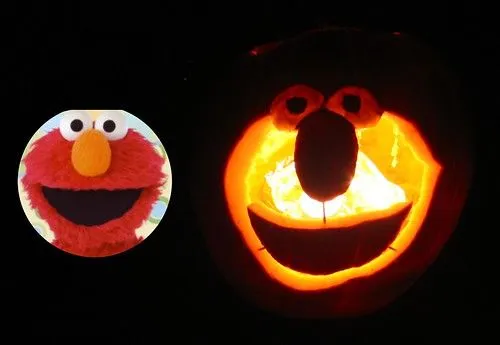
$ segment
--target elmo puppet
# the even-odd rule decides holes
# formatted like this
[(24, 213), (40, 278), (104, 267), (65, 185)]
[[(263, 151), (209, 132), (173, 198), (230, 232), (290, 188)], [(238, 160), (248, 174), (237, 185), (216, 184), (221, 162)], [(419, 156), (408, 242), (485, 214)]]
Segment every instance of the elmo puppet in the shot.
[(72, 110), (61, 113), (59, 129), (54, 129), (44, 136), (35, 141), (25, 158), (26, 174), (22, 179), (31, 207), (37, 210), (39, 216), (47, 222), (55, 236), (53, 243), (56, 247), (73, 254), (88, 257), (101, 257), (113, 255), (124, 251), (138, 244), (144, 238), (136, 235), (136, 229), (147, 220), (168, 176), (161, 170), (165, 160), (157, 152), (151, 143), (138, 132), (128, 128), (126, 113), (117, 110), (107, 111), (93, 111)]

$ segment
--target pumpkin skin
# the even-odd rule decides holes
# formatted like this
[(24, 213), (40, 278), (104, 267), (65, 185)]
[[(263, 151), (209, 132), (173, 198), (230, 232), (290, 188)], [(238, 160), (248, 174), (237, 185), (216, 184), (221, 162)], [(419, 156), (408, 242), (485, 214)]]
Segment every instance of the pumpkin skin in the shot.
[[(369, 33), (356, 30), (329, 29), (306, 33), (296, 38), (255, 49), (210, 79), (203, 92), (208, 96), (200, 105), (200, 129), (195, 135), (200, 140), (193, 168), (193, 197), (200, 215), (199, 219), (213, 257), (228, 280), (241, 292), (262, 307), (281, 314), (303, 317), (355, 316), (375, 311), (393, 301), (414, 283), (435, 259), (456, 226), (466, 198), (472, 171), (470, 142), (458, 101), (456, 80), (430, 49), (404, 35)], [(413, 145), (419, 159), (425, 162), (428, 173), (423, 175), (417, 197), (392, 208), (376, 210), (370, 216), (354, 214), (343, 219), (325, 220), (320, 217), (313, 221), (279, 217), (273, 207), (249, 204), (247, 171), (258, 150), (269, 133), (289, 133), (297, 148), (297, 124), (280, 120), (275, 107), (281, 96), (291, 89), (307, 98), (310, 104), (320, 104), (313, 110), (325, 109), (350, 121), (356, 130), (367, 127), (365, 133), (377, 134), (377, 127), (395, 123)], [(361, 248), (368, 252), (360, 262), (351, 257), (340, 259), (347, 242), (352, 247), (353, 239), (309, 240), (304, 234), (320, 233), (325, 227), (338, 232), (353, 229), (362, 243)], [(358, 89), (362, 104), (373, 104), (357, 118), (345, 110), (342, 115), (340, 98)], [(368, 158), (377, 163), (377, 156), (389, 155), (388, 149), (364, 144), (358, 135), (359, 151), (366, 151)], [(264, 233), (277, 233), (291, 231), (302, 246), (291, 245), (278, 234), (270, 247), (273, 236), (264, 237)], [(393, 233), (375, 247), (378, 234), (388, 231)], [(416, 173), (407, 166), (397, 176), (412, 176)], [(378, 119), (364, 121), (362, 114), (378, 114)], [(333, 252), (318, 247), (325, 242), (337, 251)], [(268, 165), (279, 163), (271, 154), (267, 159)], [(424, 201), (417, 211), (418, 200)], [(316, 259), (307, 260), (308, 253)]]

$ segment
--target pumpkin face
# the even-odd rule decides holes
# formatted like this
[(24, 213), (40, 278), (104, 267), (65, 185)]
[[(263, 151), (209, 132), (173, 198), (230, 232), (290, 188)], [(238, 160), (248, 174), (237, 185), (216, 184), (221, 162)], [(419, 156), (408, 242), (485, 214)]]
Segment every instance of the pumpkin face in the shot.
[[(329, 134), (324, 123), (299, 145), (299, 137), (306, 134), (301, 124), (322, 112), (305, 112), (303, 119), (297, 118), (298, 129), (280, 130), (279, 119), (282, 110), (272, 110), (271, 114), (260, 118), (246, 130), (228, 160), (224, 178), (224, 188), (230, 215), (250, 251), (270, 276), (285, 285), (298, 290), (315, 290), (334, 287), (352, 279), (374, 274), (389, 265), (410, 246), (425, 218), (441, 168), (417, 129), (398, 115), (384, 112), (373, 127), (352, 128), (355, 143), (359, 146), (354, 166), (347, 166), (340, 158), (349, 148), (349, 144), (335, 143), (319, 145), (316, 152), (307, 152), (310, 160), (304, 170), (311, 169), (311, 182), (297, 173), (297, 158), (301, 148), (319, 137), (325, 141), (338, 138), (335, 122)], [(347, 175), (346, 187), (342, 186), (339, 192), (327, 193), (323, 198), (320, 192), (328, 192), (328, 184), (337, 184), (335, 172)], [(344, 111), (336, 112), (326, 110), (324, 114), (340, 121), (349, 121)], [(317, 193), (304, 191), (312, 188), (308, 184), (319, 184)], [(324, 168), (328, 170), (324, 178), (313, 174)], [(296, 97), (294, 91), (287, 92), (287, 100)], [(333, 160), (333, 164), (328, 164), (328, 159)], [(331, 159), (326, 152), (332, 152)]]
[[(451, 87), (438, 91), (450, 79), (442, 73), (440, 64), (429, 67), (427, 51), (398, 37), (369, 35), (358, 32), (331, 30), (307, 34), (271, 50), (244, 60), (217, 89), (227, 92), (225, 99), (231, 99), (224, 110), (222, 105), (215, 106), (218, 116), (228, 113), (242, 121), (229, 121), (227, 127), (219, 129), (217, 139), (211, 136), (210, 164), (202, 158), (204, 172), (209, 165), (219, 176), (208, 175), (204, 185), (221, 187), (219, 192), (207, 187), (214, 203), (204, 215), (206, 233), (214, 256), (231, 280), (263, 306), (284, 313), (302, 316), (354, 315), (374, 310), (391, 301), (412, 283), (434, 259), (455, 226), (466, 195), (469, 173), (468, 153)], [(380, 60), (366, 58), (376, 51)], [(201, 183), (194, 195), (200, 196)], [(453, 125), (445, 127), (446, 121), (452, 121)]]

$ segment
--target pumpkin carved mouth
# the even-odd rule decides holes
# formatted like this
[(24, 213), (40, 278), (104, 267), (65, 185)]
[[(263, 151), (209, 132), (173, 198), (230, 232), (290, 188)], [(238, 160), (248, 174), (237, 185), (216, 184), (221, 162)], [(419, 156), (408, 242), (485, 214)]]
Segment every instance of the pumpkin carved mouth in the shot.
[[(328, 274), (355, 266), (359, 266), (374, 259), (387, 249), (396, 251), (397, 249), (390, 246), (396, 237), (411, 208), (411, 204), (403, 207), (390, 216), (381, 218), (342, 228), (329, 227), (316, 231), (309, 231), (302, 229), (297, 229), (276, 225), (262, 217), (258, 213), (258, 205), (252, 205), (247, 209), (253, 227), (263, 246), (260, 250), (266, 250), (280, 263), (294, 270), (314, 274)], [(332, 260), (324, 260), (329, 256)]]

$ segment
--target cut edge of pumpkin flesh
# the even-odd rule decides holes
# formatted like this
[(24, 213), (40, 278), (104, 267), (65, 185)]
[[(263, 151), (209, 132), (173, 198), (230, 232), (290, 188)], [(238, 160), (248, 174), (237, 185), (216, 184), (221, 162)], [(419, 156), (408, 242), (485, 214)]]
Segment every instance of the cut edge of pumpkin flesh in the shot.
[(249, 205), (248, 208), (258, 216), (278, 226), (291, 229), (310, 230), (317, 230), (337, 228), (344, 228), (351, 227), (364, 222), (387, 218), (397, 213), (406, 207), (412, 202), (399, 203), (392, 206), (388, 209), (365, 212), (341, 218), (330, 217), (326, 217), (326, 222), (321, 218), (299, 219), (288, 218), (275, 209), (265, 205), (261, 202), (256, 202)]

